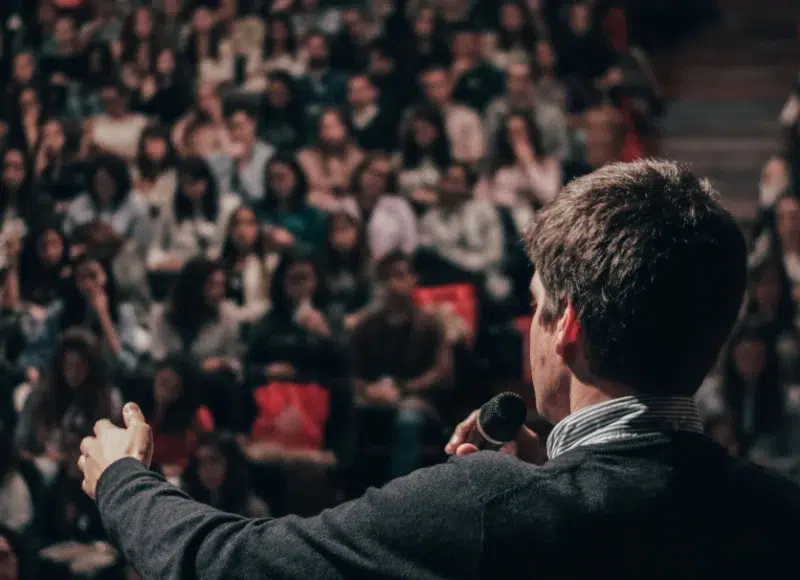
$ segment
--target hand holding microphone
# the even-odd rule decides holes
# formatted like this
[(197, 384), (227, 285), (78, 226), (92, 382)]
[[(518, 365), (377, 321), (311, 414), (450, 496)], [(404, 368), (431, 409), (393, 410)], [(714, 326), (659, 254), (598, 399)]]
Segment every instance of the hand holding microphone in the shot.
[(498, 450), (504, 452), (511, 452), (523, 461), (539, 465), (544, 464), (546, 457), (543, 442), (536, 433), (524, 426), (527, 409), (523, 399), (514, 393), (506, 392), (494, 397), (479, 409), (474, 411), (456, 427), (450, 440), (444, 449), (448, 455), (466, 455), (482, 450)]

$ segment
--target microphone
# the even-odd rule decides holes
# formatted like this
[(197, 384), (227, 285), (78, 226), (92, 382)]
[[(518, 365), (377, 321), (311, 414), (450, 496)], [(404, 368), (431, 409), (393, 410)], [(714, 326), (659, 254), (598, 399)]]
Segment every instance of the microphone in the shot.
[(514, 393), (506, 392), (495, 396), (487, 402), (480, 408), (478, 419), (475, 426), (466, 438), (465, 443), (473, 444), (480, 450), (497, 450), (507, 443), (515, 439), (524, 422), (527, 412), (527, 408), (523, 398)]

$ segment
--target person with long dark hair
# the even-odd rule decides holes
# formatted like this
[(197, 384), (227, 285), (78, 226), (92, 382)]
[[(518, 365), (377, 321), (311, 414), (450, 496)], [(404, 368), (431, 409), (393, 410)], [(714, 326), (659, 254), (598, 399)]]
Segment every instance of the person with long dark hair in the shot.
[(780, 450), (784, 416), (785, 386), (782, 375), (774, 336), (759, 319), (752, 318), (744, 320), (730, 340), (723, 358), (719, 377), (710, 377), (697, 395), (706, 416), (728, 415), (733, 421), (746, 454), (753, 446), (765, 447), (774, 453)]
[(206, 5), (200, 4), (195, 6), (191, 18), (191, 32), (187, 40), (184, 52), (184, 57), (190, 66), (195, 80), (202, 82), (213, 82), (217, 79), (204, 77), (204, 65), (213, 65), (220, 57), (220, 45), (225, 33), (224, 27), (216, 21), (212, 9)]
[(171, 355), (179, 354), (189, 359), (200, 373), (201, 387), (201, 401), (207, 404), (221, 426), (237, 430), (245, 428), (241, 396), (237, 388), (242, 375), (239, 359), (242, 351), (239, 323), (234, 308), (225, 298), (225, 271), (221, 263), (199, 257), (189, 260), (181, 270), (173, 289), (172, 295), (165, 305), (154, 305), (150, 324), (152, 332), (151, 357), (156, 361), (161, 361)]
[[(273, 277), (271, 288), (272, 309), (251, 327), (244, 361), (248, 385), (253, 389), (256, 405), (256, 416), (251, 429), (249, 444), (246, 449), (248, 456), (257, 463), (274, 459), (308, 462), (321, 466), (337, 465), (347, 468), (352, 452), (352, 406), (351, 383), (344, 353), (335, 341), (331, 322), (325, 313), (326, 307), (323, 271), (312, 252), (299, 248), (284, 254)], [(297, 397), (294, 411), (291, 404), (278, 411), (269, 404), (269, 393), (272, 388), (280, 389), (284, 396)], [(320, 389), (326, 394), (319, 397)]]
[[(191, 155), (197, 155), (210, 156), (214, 154), (225, 154), (230, 150), (231, 136), (225, 119), (222, 100), (216, 85), (209, 83), (198, 83), (192, 100), (193, 104), (189, 111), (174, 124), (172, 132), (173, 143), (180, 154), (184, 156)], [(202, 125), (208, 134), (207, 143), (202, 152), (193, 142), (196, 138), (190, 129), (195, 129)]]
[(127, 371), (135, 367), (138, 359), (137, 336), (139, 327), (135, 310), (130, 304), (118, 300), (118, 290), (111, 266), (108, 261), (91, 254), (83, 254), (73, 261), (71, 282), (65, 286), (61, 299), (49, 310), (38, 331), (34, 332), (21, 356), (20, 361), (26, 368), (31, 367), (41, 369), (57, 346), (60, 334), (67, 328), (80, 327), (90, 332), (101, 342), (104, 352), (111, 356), (117, 366), (114, 370)]
[(22, 301), (30, 305), (46, 309), (64, 294), (69, 284), (72, 272), (69, 255), (68, 240), (55, 222), (29, 234), (26, 238), (20, 254), (19, 273), (20, 293)]
[(58, 209), (66, 209), (68, 203), (86, 188), (86, 164), (79, 157), (79, 135), (74, 131), (68, 131), (63, 120), (51, 116), (42, 122), (41, 137), (34, 159), (33, 173), (37, 192), (50, 198)]
[(322, 111), (319, 116), (315, 144), (297, 153), (297, 159), (308, 179), (310, 203), (324, 210), (330, 209), (335, 203), (337, 198), (346, 195), (354, 169), (364, 160), (364, 155), (353, 140), (342, 114), (338, 109), (329, 108)]
[(268, 506), (255, 495), (246, 462), (236, 441), (232, 438), (222, 435), (209, 433), (200, 437), (195, 451), (187, 466), (182, 478), (182, 489), (189, 495), (196, 500), (224, 511), (248, 517), (266, 517), (269, 512)]
[(122, 30), (120, 59), (123, 70), (129, 69), (122, 74), (128, 74), (139, 83), (153, 70), (157, 54), (157, 49), (159, 42), (156, 33), (155, 15), (153, 9), (147, 6), (137, 6), (129, 15)]
[(213, 429), (213, 418), (208, 409), (200, 404), (199, 390), (200, 384), (195, 366), (185, 357), (179, 354), (173, 354), (157, 363), (152, 374), (148, 373), (134, 397), (142, 409), (146, 409), (149, 415), (153, 417), (152, 427), (154, 440), (161, 447), (152, 460), (167, 477), (179, 476), (196, 449), (198, 436)]
[(444, 170), (452, 161), (451, 146), (447, 136), (443, 115), (435, 106), (423, 105), (416, 108), (411, 114), (407, 122), (404, 134), (401, 138), (400, 167), (398, 179), (401, 192), (412, 201), (417, 208), (425, 208), (435, 203), (435, 192)]
[(333, 347), (330, 323), (324, 313), (326, 305), (322, 303), (324, 281), (322, 272), (311, 251), (300, 248), (284, 254), (273, 275), (270, 293), (272, 305), (271, 310), (251, 328), (245, 362), (248, 381), (254, 388), (274, 380), (289, 380), (305, 382), (317, 382), (325, 380), (337, 362)]
[(295, 79), (287, 72), (279, 70), (271, 72), (268, 76), (268, 83), (261, 110), (259, 134), (262, 139), (271, 144), (280, 152), (294, 152), (304, 145), (307, 139), (303, 114), (303, 105), (298, 99)]
[(263, 315), (269, 309), (269, 286), (272, 274), (277, 264), (278, 257), (276, 253), (270, 250), (268, 237), (264, 229), (259, 226), (255, 213), (251, 207), (241, 206), (231, 216), (222, 250), (221, 261), (225, 268), (227, 286), (226, 297), (235, 305), (238, 319), (243, 322), (251, 322)]
[(12, 115), (9, 120), (8, 134), (6, 138), (9, 142), (21, 147), (26, 152), (26, 156), (32, 156), (36, 151), (40, 141), (42, 123), (48, 113), (45, 109), (39, 88), (35, 86), (24, 86), (14, 96)]
[(192, 257), (219, 257), (227, 225), (233, 212), (241, 203), (239, 196), (220, 192), (215, 178), (207, 162), (198, 156), (182, 159), (178, 166), (178, 185), (171, 204), (158, 220), (147, 258), (149, 269), (176, 272)]
[(191, 83), (184, 62), (174, 48), (167, 46), (161, 46), (156, 52), (152, 70), (142, 79), (132, 107), (157, 119), (163, 124), (172, 125), (183, 115), (191, 100)]
[(93, 42), (84, 49), (85, 64), (86, 68), (85, 73), (80, 83), (72, 83), (67, 90), (66, 112), (68, 117), (72, 119), (84, 119), (103, 113), (101, 90), (106, 83), (117, 74), (116, 67), (110, 44), (103, 42)]
[(517, 237), (531, 218), (534, 211), (555, 197), (561, 186), (561, 167), (558, 161), (544, 153), (541, 134), (533, 119), (527, 114), (512, 112), (504, 121), (497, 134), (496, 141), (492, 156), (489, 161), (489, 170), (477, 185), (476, 196), (507, 209), (514, 219)]
[(0, 216), (0, 264), (8, 265), (8, 253), (9, 243), (21, 244), (29, 229), (36, 229), (40, 223), (52, 216), (52, 206), (45, 197), (37, 194), (31, 183), (31, 170), (28, 157), (22, 147), (12, 145), (0, 152)]
[(369, 278), (371, 262), (366, 237), (366, 233), (360, 212), (354, 200), (348, 199), (342, 201), (336, 209), (329, 215), (324, 255), (326, 306), (326, 313), (331, 323), (333, 334), (339, 339), (343, 339), (346, 330), (353, 327), (357, 318), (356, 314), (367, 306), (371, 298), (371, 282)]
[(97, 220), (108, 224), (119, 237), (133, 239), (142, 250), (147, 247), (151, 239), (149, 223), (146, 207), (137, 196), (132, 195), (133, 184), (127, 164), (122, 158), (112, 155), (102, 155), (95, 159), (89, 171), (86, 193), (77, 196), (70, 204), (65, 217), (64, 228), (68, 235), (72, 234), (80, 227)]
[(308, 203), (309, 187), (307, 176), (293, 155), (279, 154), (272, 158), (267, 166), (267, 190), (263, 201), (254, 206), (260, 221), (264, 221), (270, 228), (270, 242), (280, 248), (288, 248), (300, 243), (319, 248), (324, 238), (325, 214)]
[(110, 384), (107, 373), (107, 362), (95, 337), (83, 329), (69, 329), (63, 333), (43, 375), (42, 381), (34, 387), (25, 401), (16, 429), (15, 437), (16, 447), (33, 456), (43, 455), (57, 461), (63, 460), (67, 436), (72, 435), (80, 437), (89, 434), (95, 422), (102, 418), (118, 417), (121, 406), (119, 392)]
[(509, 63), (516, 58), (529, 58), (537, 39), (537, 35), (531, 14), (524, 2), (520, 0), (503, 0), (497, 4), (496, 25), (489, 37), (488, 55), (490, 60), (501, 69), (506, 69)]
[(173, 201), (177, 185), (177, 171), (178, 159), (174, 148), (171, 142), (168, 128), (163, 125), (150, 125), (142, 134), (139, 144), (136, 162), (132, 174), (134, 186), (134, 194), (148, 209), (148, 217), (155, 222)]
[(305, 55), (298, 54), (298, 44), (297, 35), (288, 14), (279, 12), (272, 14), (266, 19), (263, 55), (263, 66), (264, 72), (271, 76), (268, 86), (272, 83), (271, 73), (281, 72), (295, 77), (304, 73), (306, 69)]

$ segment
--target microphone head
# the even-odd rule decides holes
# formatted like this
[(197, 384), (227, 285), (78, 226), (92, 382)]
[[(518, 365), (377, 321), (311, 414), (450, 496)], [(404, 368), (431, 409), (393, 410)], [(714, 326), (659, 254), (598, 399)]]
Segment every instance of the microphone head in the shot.
[(478, 420), (479, 427), (485, 436), (491, 440), (504, 443), (514, 440), (523, 424), (527, 414), (527, 408), (523, 399), (515, 393), (507, 392), (496, 395), (480, 408)]

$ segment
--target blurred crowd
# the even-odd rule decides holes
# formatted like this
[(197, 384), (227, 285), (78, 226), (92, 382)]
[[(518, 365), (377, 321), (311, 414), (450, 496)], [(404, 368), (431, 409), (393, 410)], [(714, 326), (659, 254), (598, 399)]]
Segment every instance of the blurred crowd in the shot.
[[(0, 455), (0, 578), (135, 578), (109, 544), (76, 468), (79, 443), (100, 417), (118, 420), (123, 401), (137, 401), (155, 430), (154, 468), (198, 500), (243, 516), (309, 514), (441, 458), (444, 437), (456, 420), (500, 389), (516, 389), (531, 398), (525, 366), (531, 267), (519, 243), (521, 227), (568, 180), (610, 161), (635, 157), (663, 105), (646, 55), (628, 43), (624, 11), (600, 0), (368, 0), (152, 0), (4, 0), (0, 47)], [(733, 410), (742, 449), (782, 411), (777, 399), (748, 399), (752, 381), (775, 381), (793, 342), (792, 247), (797, 246), (798, 202), (790, 198), (794, 218), (777, 218), (777, 236), (764, 229), (772, 255), (754, 274), (754, 312), (764, 316), (769, 332), (743, 334), (723, 376), (721, 405)]]
[(798, 333), (800, 294), (800, 178), (800, 81), (787, 100), (779, 119), (784, 135), (780, 154), (769, 158), (763, 168), (758, 190), (758, 209), (755, 221), (746, 228), (751, 246), (749, 261), (750, 277), (748, 297), (743, 319), (723, 352), (716, 371), (707, 379), (698, 394), (698, 401), (710, 433), (734, 453), (784, 472), (800, 482), (800, 337)]

